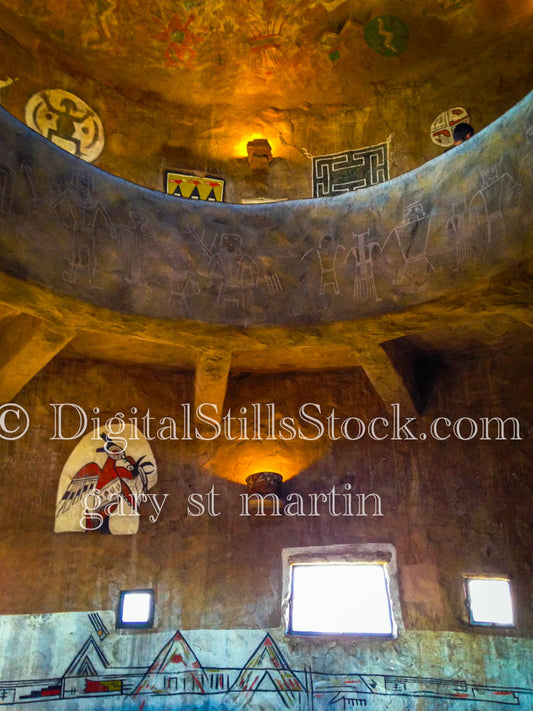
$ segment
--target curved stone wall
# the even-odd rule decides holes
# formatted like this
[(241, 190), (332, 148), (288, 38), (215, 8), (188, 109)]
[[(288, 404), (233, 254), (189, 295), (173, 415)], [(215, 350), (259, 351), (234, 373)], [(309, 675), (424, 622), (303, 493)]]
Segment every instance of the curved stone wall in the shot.
[(510, 111), (467, 142), (410, 173), (380, 185), (341, 196), (249, 206), (199, 202), (172, 197), (131, 184), (98, 170), (51, 144), (1, 110), (0, 115), (0, 268), (10, 275), (35, 282), (54, 291), (126, 314), (243, 326), (258, 324), (320, 324), (398, 311), (442, 296), (471, 284), (473, 288), (524, 259), (531, 231), (533, 168), (533, 111), (530, 94)]

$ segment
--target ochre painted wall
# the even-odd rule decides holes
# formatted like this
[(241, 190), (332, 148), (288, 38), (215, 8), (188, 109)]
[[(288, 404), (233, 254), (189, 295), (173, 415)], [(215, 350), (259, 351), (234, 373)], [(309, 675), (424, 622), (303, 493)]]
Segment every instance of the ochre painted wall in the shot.
[[(168, 495), (156, 524), (147, 520), (153, 509), (143, 503), (139, 533), (129, 536), (53, 532), (58, 477), (76, 441), (53, 441), (54, 421), (52, 403), (77, 403), (91, 417), (94, 406), (99, 408), (102, 421), (120, 411), (130, 415), (133, 406), (157, 419), (171, 415), (182, 425), (182, 403), (192, 402), (193, 374), (57, 358), (24, 388), (16, 400), (30, 413), (30, 429), (20, 441), (0, 441), (2, 456), (1, 583), (0, 614), (115, 609), (119, 590), (134, 587), (154, 587), (157, 600), (156, 628), (260, 628), (281, 626), (281, 555), (283, 548), (361, 542), (389, 542), (397, 548), (403, 618), (408, 630), (468, 630), (462, 596), (462, 574), (510, 574), (516, 603), (516, 627), (504, 634), (522, 636), (532, 633), (533, 621), (529, 601), (530, 553), (527, 539), (530, 516), (531, 485), (527, 471), (527, 406), (522, 395), (532, 387), (525, 368), (532, 341), (528, 336), (475, 356), (450, 353), (442, 360), (424, 412), (415, 423), (415, 432), (427, 431), (434, 418), (516, 417), (520, 423), (521, 441), (461, 441), (452, 435), (447, 441), (374, 441), (368, 434), (357, 441), (330, 441), (326, 434), (315, 441), (252, 441), (229, 441), (222, 436), (213, 441), (151, 441), (159, 472), (155, 493)], [(230, 380), (224, 408), (238, 417), (240, 407), (247, 407), (251, 424), (253, 403), (275, 403), (277, 415), (297, 417), (302, 403), (320, 404), (323, 422), (334, 407), (336, 417), (357, 416), (367, 423), (378, 415), (392, 420), (361, 369), (321, 374), (242, 375)], [(372, 517), (373, 507), (368, 503), (366, 517), (333, 517), (324, 504), (318, 517), (249, 518), (241, 516), (240, 497), (246, 487), (226, 479), (243, 480), (255, 468), (270, 467), (292, 477), (284, 483), (283, 494), (340, 491), (349, 482), (354, 493), (377, 493), (381, 497), (383, 517)], [(217, 515), (187, 516), (187, 499), (192, 492), (205, 494), (215, 487)], [(63, 418), (64, 435), (74, 434), (77, 418)], [(316, 427), (302, 423), (304, 432), (316, 438)], [(206, 425), (200, 432), (211, 437), (213, 430)], [(314, 405), (307, 411), (317, 417)]]

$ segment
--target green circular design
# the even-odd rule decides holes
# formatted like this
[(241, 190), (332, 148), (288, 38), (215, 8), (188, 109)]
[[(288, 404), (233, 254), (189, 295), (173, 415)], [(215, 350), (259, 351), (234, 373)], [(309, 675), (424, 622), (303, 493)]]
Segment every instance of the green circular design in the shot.
[(374, 18), (366, 24), (364, 31), (366, 42), (373, 50), (387, 57), (397, 56), (404, 52), (407, 47), (409, 34), (408, 29), (402, 20), (392, 15), (383, 15)]
[(185, 34), (183, 30), (177, 30), (172, 32), (171, 37), (172, 41), (176, 44), (181, 44), (183, 43), (185, 38)]

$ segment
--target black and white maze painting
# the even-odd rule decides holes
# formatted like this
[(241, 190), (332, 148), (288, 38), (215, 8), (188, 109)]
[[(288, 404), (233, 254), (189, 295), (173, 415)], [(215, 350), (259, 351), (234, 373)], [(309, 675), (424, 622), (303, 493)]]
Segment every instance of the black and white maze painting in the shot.
[[(127, 653), (128, 665), (123, 667), (112, 664), (103, 641), (107, 635), (106, 625), (97, 613), (90, 613), (89, 620), (99, 639), (91, 632), (67, 665), (63, 674), (57, 677), (7, 681), (0, 681), (0, 705), (21, 707), (25, 703), (66, 700), (65, 709), (95, 709), (95, 699), (105, 699), (106, 708), (151, 709), (166, 708), (172, 696), (172, 708), (196, 709), (261, 708), (312, 711), (345, 709), (359, 706), (378, 709), (404, 710), (406, 697), (413, 699), (441, 700), (439, 708), (453, 709), (492, 708), (496, 705), (515, 706), (530, 709), (533, 702), (533, 689), (482, 685), (463, 680), (352, 672), (323, 673), (305, 665), (292, 666), (270, 633), (264, 633), (258, 645), (246, 654), (247, 641), (251, 634), (244, 631), (229, 632), (213, 646), (212, 640), (209, 645), (211, 662), (218, 652), (225, 661), (237, 654), (245, 661), (241, 666), (208, 666), (180, 631), (175, 632), (162, 646), (149, 666), (135, 665), (135, 653)], [(205, 655), (205, 639), (200, 645)], [(118, 642), (127, 644), (128, 640), (123, 638)], [(116, 652), (117, 639), (111, 649)], [(476, 702), (474, 707), (464, 702)]]
[(389, 141), (368, 147), (313, 158), (313, 197), (331, 196), (368, 187), (382, 183), (389, 179)]

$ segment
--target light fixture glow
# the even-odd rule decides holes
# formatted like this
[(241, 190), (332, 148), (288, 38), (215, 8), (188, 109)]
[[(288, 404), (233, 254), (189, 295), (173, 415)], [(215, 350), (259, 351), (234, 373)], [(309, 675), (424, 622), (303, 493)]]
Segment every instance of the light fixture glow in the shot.
[(479, 624), (513, 626), (514, 622), (510, 584), (508, 579), (486, 578), (472, 578), (467, 580), (467, 589), (470, 614), (472, 624)]
[(391, 635), (395, 633), (385, 565), (381, 563), (368, 563), (346, 564), (326, 563), (324, 564), (292, 565), (291, 620), (290, 627), (292, 633), (311, 634), (374, 634)]
[(268, 169), (272, 161), (272, 151), (271, 146), (268, 140), (264, 138), (256, 138), (248, 142), (246, 147), (247, 151), (247, 156), (249, 165), (252, 170), (263, 170)]

